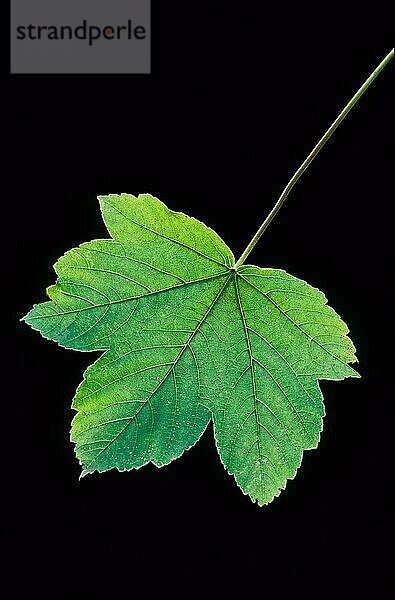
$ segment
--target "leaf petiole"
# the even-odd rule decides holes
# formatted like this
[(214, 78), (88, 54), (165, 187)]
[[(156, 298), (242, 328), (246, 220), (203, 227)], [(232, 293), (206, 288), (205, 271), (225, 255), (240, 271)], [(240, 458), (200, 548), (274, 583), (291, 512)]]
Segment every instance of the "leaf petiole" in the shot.
[(235, 269), (242, 265), (257, 243), (260, 239), (262, 235), (279, 211), (285, 200), (295, 184), (343, 120), (363, 94), (394, 56), (394, 49), (392, 49), (351, 99), (336, 119), (322, 137), (295, 173), (286, 186), (280, 196), (277, 202), (257, 232), (238, 260), (235, 265)]

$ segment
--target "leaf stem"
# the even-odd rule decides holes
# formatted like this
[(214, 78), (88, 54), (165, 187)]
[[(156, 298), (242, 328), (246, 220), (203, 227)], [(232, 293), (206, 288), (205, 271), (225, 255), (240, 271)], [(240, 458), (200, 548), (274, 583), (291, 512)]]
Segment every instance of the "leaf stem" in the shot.
[(285, 200), (295, 184), (343, 120), (374, 80), (381, 72), (394, 56), (394, 49), (392, 49), (351, 99), (336, 119), (322, 137), (295, 173), (286, 186), (280, 196), (277, 202), (259, 229), (238, 260), (235, 265), (235, 269), (242, 265), (257, 243), (260, 239), (262, 235), (279, 211)]

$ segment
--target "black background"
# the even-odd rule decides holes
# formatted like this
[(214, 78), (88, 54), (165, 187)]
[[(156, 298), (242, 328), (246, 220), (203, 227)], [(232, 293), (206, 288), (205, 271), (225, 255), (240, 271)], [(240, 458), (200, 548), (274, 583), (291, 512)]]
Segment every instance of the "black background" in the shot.
[(4, 264), (13, 281), (3, 289), (11, 335), (4, 347), (4, 407), (10, 408), (2, 453), (5, 508), (3, 515), (15, 591), (59, 593), (69, 588), (77, 598), (100, 594), (109, 584), (114, 593), (150, 595), (154, 589), (186, 597), (202, 589), (208, 595), (246, 589), (262, 596), (299, 597), (331, 591), (341, 594), (362, 593), (387, 598), (390, 461), (393, 412), (390, 408), (392, 343), (390, 254), (393, 232), (390, 168), (391, 101), (393, 96), (393, 66), (382, 73), (306, 173), (250, 258), (261, 266), (282, 268), (322, 289), (349, 326), (357, 349), (362, 379), (322, 383), (327, 412), (322, 440), (317, 451), (307, 452), (298, 475), (272, 504), (261, 509), (244, 496), (221, 466), (209, 428), (199, 443), (179, 460), (160, 470), (151, 465), (130, 473), (111, 472), (78, 480), (80, 469), (68, 438), (72, 397), (86, 367), (98, 356), (61, 349), (18, 321), (34, 303), (45, 300), (44, 288), (55, 281), (51, 264), (68, 249), (90, 239), (107, 236), (95, 197), (107, 193), (153, 193), (171, 208), (195, 216), (217, 230), (238, 256), (271, 208), (288, 179), (344, 105), (390, 49), (390, 25), (385, 2), (284, 2), (274, 5), (246, 0), (239, 2), (152, 2), (152, 75), (135, 76), (9, 76), (11, 130), (6, 147), (11, 160), (6, 176), (11, 188), (2, 203), (3, 233), (6, 237)]

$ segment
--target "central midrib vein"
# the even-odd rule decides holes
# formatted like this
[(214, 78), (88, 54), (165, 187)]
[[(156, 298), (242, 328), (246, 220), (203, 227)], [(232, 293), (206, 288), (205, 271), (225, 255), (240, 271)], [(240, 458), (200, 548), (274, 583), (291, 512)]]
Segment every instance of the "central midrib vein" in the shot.
[(263, 461), (260, 440), (260, 435), (258, 415), (258, 411), (256, 387), (255, 373), (253, 361), (252, 350), (248, 329), (243, 307), (242, 306), (238, 284), (238, 275), (236, 274), (234, 278), (235, 290), (240, 313), (242, 319), (243, 327), (247, 344), (250, 363), (250, 368), (253, 391), (254, 407), (258, 452), (260, 465), (259, 472), (261, 487), (263, 487), (263, 482), (261, 466)]

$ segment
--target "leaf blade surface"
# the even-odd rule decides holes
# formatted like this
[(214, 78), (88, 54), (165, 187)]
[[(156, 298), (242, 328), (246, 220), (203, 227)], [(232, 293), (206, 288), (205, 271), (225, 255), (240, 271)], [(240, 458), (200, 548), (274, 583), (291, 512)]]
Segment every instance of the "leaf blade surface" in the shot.
[(125, 194), (99, 197), (103, 218), (112, 238), (87, 242), (66, 253), (54, 266), (59, 280), (47, 290), (50, 301), (34, 306), (24, 321), (68, 349), (105, 351), (88, 369), (72, 403), (76, 412), (71, 433), (84, 474), (116, 468), (121, 471), (140, 467), (150, 462), (158, 466), (168, 464), (196, 443), (212, 418), (218, 451), (226, 470), (233, 475), (243, 492), (260, 505), (267, 504), (282, 491), (300, 466), (304, 450), (318, 446), (325, 410), (318, 380), (359, 376), (350, 365), (356, 361), (354, 346), (348, 336), (348, 329), (320, 291), (281, 270), (244, 265), (236, 269), (233, 254), (215, 232), (195, 219), (169, 210), (162, 202), (147, 194), (136, 197)]

